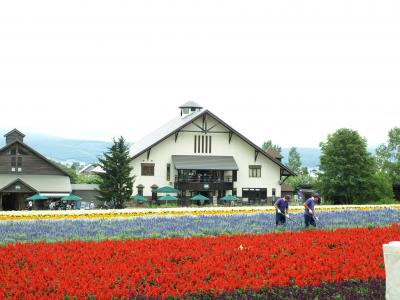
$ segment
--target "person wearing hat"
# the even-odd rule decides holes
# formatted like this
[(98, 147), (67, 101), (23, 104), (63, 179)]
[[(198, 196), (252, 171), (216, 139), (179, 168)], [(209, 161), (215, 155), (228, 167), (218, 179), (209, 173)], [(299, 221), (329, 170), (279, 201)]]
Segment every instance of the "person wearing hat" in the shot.
[(315, 227), (316, 227), (316, 220), (318, 220), (318, 219), (315, 214), (315, 203), (319, 203), (321, 198), (319, 194), (318, 193), (314, 193), (311, 198), (310, 198), (304, 203), (305, 211), (304, 215), (305, 221), (305, 227), (308, 228), (310, 224)]
[(284, 225), (286, 222), (286, 218), (289, 218), (288, 210), (289, 206), (288, 203), (290, 199), (290, 195), (285, 195), (284, 198), (280, 198), (275, 202), (274, 206), (276, 209), (276, 226), (280, 225), (280, 224)]

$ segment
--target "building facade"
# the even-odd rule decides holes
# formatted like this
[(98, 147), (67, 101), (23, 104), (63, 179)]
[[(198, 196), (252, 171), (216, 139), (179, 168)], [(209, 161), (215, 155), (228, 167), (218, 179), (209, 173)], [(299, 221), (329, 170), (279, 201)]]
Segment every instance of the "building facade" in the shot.
[(71, 187), (70, 178), (66, 172), (62, 169), (26, 144), (24, 142), (25, 135), (16, 129), (5, 134), (6, 145), (0, 149), (0, 210), (20, 210), (26, 208), (26, 198), (34, 194), (38, 193), (49, 198), (60, 198), (71, 193)]
[(189, 102), (179, 107), (181, 114), (157, 130), (136, 143), (131, 148), (133, 173), (135, 181), (136, 192), (147, 197), (154, 197), (153, 191), (155, 187), (172, 186), (181, 190), (183, 197), (191, 197), (200, 193), (210, 198), (219, 198), (226, 195), (233, 194), (246, 200), (266, 200), (281, 194), (281, 184), (284, 179), (295, 174), (279, 160), (267, 153), (218, 117), (208, 110), (193, 102)]

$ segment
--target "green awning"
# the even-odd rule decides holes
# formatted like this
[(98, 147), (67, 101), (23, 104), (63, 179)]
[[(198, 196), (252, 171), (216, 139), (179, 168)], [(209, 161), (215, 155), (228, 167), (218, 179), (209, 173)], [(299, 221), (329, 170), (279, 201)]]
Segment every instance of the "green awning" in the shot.
[(232, 195), (227, 195), (221, 198), (220, 199), (220, 200), (227, 201), (237, 201), (238, 199), (236, 196)]
[(63, 201), (81, 201), (82, 199), (81, 197), (71, 194), (67, 196), (66, 196), (60, 199)]
[(178, 193), (181, 191), (173, 188), (169, 186), (165, 186), (154, 190), (153, 192), (158, 193)]
[(201, 194), (199, 194), (191, 198), (191, 200), (196, 201), (205, 201), (210, 199)]
[(143, 201), (141, 202), (147, 201), (147, 197), (146, 199), (143, 195), (137, 194), (133, 196), (132, 195), (131, 200), (139, 201)]
[(39, 194), (35, 194), (35, 195), (28, 197), (27, 200), (34, 201), (39, 201), (48, 200), (48, 198)]
[(164, 201), (173, 201), (178, 200), (177, 198), (171, 195), (168, 194), (164, 196), (159, 198), (159, 200)]

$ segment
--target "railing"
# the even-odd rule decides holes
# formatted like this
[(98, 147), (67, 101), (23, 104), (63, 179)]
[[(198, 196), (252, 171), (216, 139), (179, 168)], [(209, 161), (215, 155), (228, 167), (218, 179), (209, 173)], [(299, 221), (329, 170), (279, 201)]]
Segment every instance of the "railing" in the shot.
[(219, 177), (211, 176), (175, 176), (175, 182), (184, 183), (229, 183), (233, 182), (232, 176)]

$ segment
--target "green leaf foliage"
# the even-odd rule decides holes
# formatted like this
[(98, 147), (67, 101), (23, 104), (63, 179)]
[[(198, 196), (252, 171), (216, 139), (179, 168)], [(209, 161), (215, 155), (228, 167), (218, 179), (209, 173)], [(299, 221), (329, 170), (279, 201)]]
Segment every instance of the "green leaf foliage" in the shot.
[(269, 141), (264, 142), (262, 146), (262, 149), (265, 151), (269, 149), (270, 148), (274, 149), (274, 150), (280, 154), (281, 154), (282, 150), (282, 148), (280, 146), (273, 144), (271, 140), (267, 140)]
[(99, 160), (98, 164), (104, 171), (104, 173), (99, 173), (100, 180), (99, 187), (99, 194), (98, 198), (103, 201), (106, 201), (112, 208), (125, 208), (124, 202), (129, 200), (133, 192), (133, 188), (134, 176), (132, 176), (132, 168), (130, 164), (132, 160), (132, 158), (129, 153), (129, 147), (124, 138), (121, 137), (117, 140), (113, 139), (113, 144), (103, 155)]
[(400, 182), (400, 128), (394, 127), (389, 131), (388, 135), (388, 139), (386, 144), (382, 144), (377, 148), (375, 158), (377, 165), (378, 169), (382, 172), (386, 173), (391, 179), (392, 183), (399, 184)]
[(298, 174), (302, 172), (302, 165), (300, 157), (300, 155), (298, 152), (296, 147), (291, 147), (289, 151), (288, 163), (288, 167), (296, 173)]
[(376, 171), (374, 160), (367, 150), (367, 141), (360, 136), (358, 132), (350, 129), (343, 128), (328, 136), (327, 141), (321, 144), (322, 154), (320, 158), (320, 179), (321, 189), (325, 198), (331, 200), (336, 204), (350, 204), (370, 197), (373, 192), (373, 187), (374, 175)]

